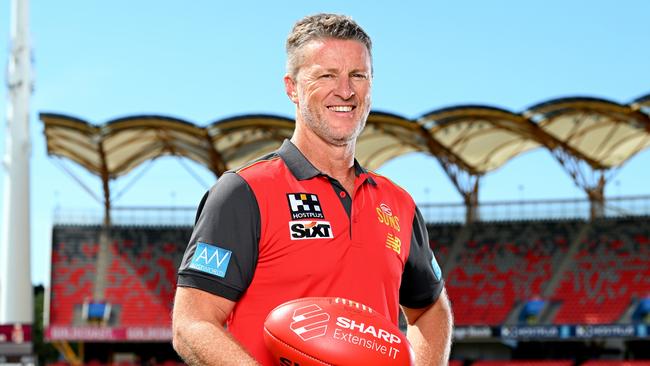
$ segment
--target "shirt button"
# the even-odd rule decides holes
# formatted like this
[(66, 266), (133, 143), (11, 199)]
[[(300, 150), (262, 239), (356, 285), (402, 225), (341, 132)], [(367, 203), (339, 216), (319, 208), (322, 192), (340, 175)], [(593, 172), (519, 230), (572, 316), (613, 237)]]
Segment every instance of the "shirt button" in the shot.
[(346, 193), (345, 191), (341, 191), (339, 194), (341, 198), (345, 198), (346, 197)]

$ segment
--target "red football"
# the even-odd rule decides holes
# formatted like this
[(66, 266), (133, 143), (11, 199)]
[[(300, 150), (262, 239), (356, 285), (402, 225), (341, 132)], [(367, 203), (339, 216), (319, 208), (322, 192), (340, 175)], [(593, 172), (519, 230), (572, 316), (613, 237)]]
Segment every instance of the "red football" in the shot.
[(414, 365), (414, 359), (411, 347), (404, 334), (389, 320), (369, 307), (354, 301), (332, 297), (307, 297), (286, 302), (270, 312), (264, 323), (264, 341), (279, 365), (287, 366), (330, 365), (370, 365), (374, 366), (391, 365)]

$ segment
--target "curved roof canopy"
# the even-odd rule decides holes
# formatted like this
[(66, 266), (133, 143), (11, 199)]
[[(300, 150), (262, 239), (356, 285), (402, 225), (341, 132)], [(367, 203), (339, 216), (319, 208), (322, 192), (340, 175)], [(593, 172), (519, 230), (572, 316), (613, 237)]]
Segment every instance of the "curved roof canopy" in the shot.
[(456, 155), (469, 166), (470, 172), (475, 175), (482, 175), (500, 167), (512, 158), (527, 151), (547, 144), (547, 137), (541, 132), (537, 126), (520, 115), (502, 109), (485, 106), (466, 105), (445, 108), (430, 112), (421, 117), (418, 121), (433, 138)]
[(125, 174), (143, 162), (164, 155), (177, 155), (186, 157), (207, 166), (211, 164), (209, 160), (209, 146), (206, 131), (186, 121), (162, 116), (137, 116), (113, 120), (98, 126), (76, 118), (59, 114), (43, 113), (39, 117), (44, 123), (48, 154), (68, 158), (95, 174), (113, 179)]
[[(75, 117), (51, 113), (40, 113), (40, 119), (44, 122), (48, 154), (67, 158), (77, 163), (98, 176), (114, 179), (127, 173), (144, 161), (167, 155), (183, 156), (202, 164), (218, 176), (227, 170), (236, 168), (251, 160), (277, 149), (285, 139), (291, 138), (295, 123), (292, 119), (269, 115), (246, 115), (216, 121), (203, 128), (183, 120), (162, 116), (134, 116), (113, 120), (101, 125), (94, 125)], [(371, 169), (377, 168), (390, 159), (409, 152), (428, 151), (417, 124), (400, 116), (373, 111), (369, 117), (365, 128), (357, 143), (357, 159), (365, 166)]]
[(251, 160), (276, 150), (286, 138), (290, 138), (294, 128), (294, 121), (286, 118), (268, 115), (249, 115), (217, 121), (206, 127), (207, 134), (211, 142), (219, 169), (211, 169), (218, 176), (227, 170), (236, 168)]
[(218, 175), (264, 153), (276, 149), (284, 139), (292, 135), (294, 120), (273, 116), (255, 115), (238, 117), (215, 122), (204, 129), (187, 121), (163, 116), (133, 116), (110, 121), (102, 125), (96, 126), (74, 117), (50, 113), (41, 113), (40, 118), (45, 124), (48, 154), (67, 158), (81, 165), (94, 174), (114, 179), (127, 173), (144, 161), (167, 155), (184, 156), (203, 165)]
[[(498, 108), (476, 105), (455, 106), (432, 111), (415, 120), (389, 113), (371, 112), (364, 130), (358, 139), (356, 157), (367, 168), (376, 169), (390, 159), (412, 152), (425, 152), (437, 157), (445, 164), (451, 163), (471, 176), (480, 176), (502, 166), (513, 157), (535, 148), (562, 149), (572, 156), (586, 162), (594, 169), (606, 169), (619, 166), (635, 154), (650, 146), (650, 119), (645, 112), (650, 105), (650, 95), (645, 95), (627, 106), (602, 99), (578, 97), (556, 99), (538, 104), (519, 114)], [(53, 113), (41, 113), (40, 118), (44, 123), (48, 154), (68, 158), (95, 174), (107, 179), (114, 179), (127, 173), (142, 162), (165, 155), (184, 156), (205, 166), (218, 176), (229, 169), (233, 169), (252, 159), (274, 150), (293, 133), (294, 121), (284, 117), (268, 115), (247, 115), (215, 121), (204, 128), (177, 118), (152, 115), (134, 116), (112, 120), (100, 125), (95, 125), (74, 117)]]
[(647, 115), (635, 110), (631, 107), (603, 99), (579, 97), (556, 99), (532, 106), (524, 113), (539, 125), (544, 132), (565, 144), (582, 156), (594, 169), (606, 169), (619, 166), (635, 154), (644, 149), (650, 145), (650, 121)]

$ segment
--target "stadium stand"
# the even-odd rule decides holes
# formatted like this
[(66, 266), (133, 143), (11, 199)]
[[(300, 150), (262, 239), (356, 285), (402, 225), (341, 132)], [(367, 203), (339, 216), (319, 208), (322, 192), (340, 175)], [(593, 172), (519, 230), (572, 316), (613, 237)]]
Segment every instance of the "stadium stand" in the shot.
[[(443, 267), (447, 281), (446, 285), (453, 305), (456, 325), (501, 325), (512, 319), (521, 323), (540, 320), (526, 315), (538, 315), (546, 304), (558, 304), (550, 324), (608, 324), (644, 320), (643, 303), (650, 295), (650, 226), (646, 217), (636, 218), (603, 219), (592, 222), (584, 239), (579, 242), (576, 253), (569, 260), (568, 269), (559, 266), (568, 254), (571, 241), (576, 237), (584, 222), (578, 220), (492, 222), (476, 223), (469, 226), (471, 233), (454, 258), (449, 258), (453, 239), (448, 236), (458, 232), (457, 227), (447, 224), (429, 225), (430, 243)], [(553, 276), (559, 276), (558, 284), (548, 296), (544, 295)]]
[(554, 319), (555, 324), (606, 324), (619, 322), (635, 304), (650, 295), (650, 226), (646, 217), (611, 220), (603, 219), (595, 221), (587, 238), (581, 244), (578, 252), (574, 257), (574, 266), (564, 273), (561, 283), (554, 295), (554, 299), (563, 302)]
[[(106, 280), (105, 301), (111, 305), (112, 312), (107, 325), (118, 326), (168, 326), (170, 322), (170, 314), (175, 286), (176, 270), (181, 259), (192, 228), (186, 227), (113, 227), (111, 231), (110, 255), (109, 268)], [(50, 325), (87, 325), (82, 316), (83, 303), (92, 299), (100, 226), (55, 226), (53, 230), (53, 242), (52, 255)]]
[[(527, 323), (530, 319), (513, 316), (547, 303), (556, 303), (555, 311), (542, 320), (542, 324), (626, 324), (635, 320), (645, 320), (643, 303), (650, 295), (650, 222), (646, 217), (596, 220), (584, 231), (584, 220), (481, 222), (465, 226), (457, 223), (429, 224), (430, 244), (443, 268), (457, 327), (483, 325), (498, 327), (513, 321)], [(111, 305), (110, 316), (103, 325), (110, 327), (169, 327), (176, 272), (191, 231), (190, 226), (114, 226), (110, 232), (109, 258), (105, 283), (105, 302)], [(95, 326), (84, 318), (84, 307), (92, 297), (97, 273), (98, 241), (101, 227), (88, 225), (56, 225), (53, 229), (49, 326)], [(557, 352), (554, 357), (563, 361), (542, 362), (543, 355), (537, 353), (528, 357), (540, 360), (518, 361), (474, 361), (460, 353), (450, 364), (454, 366), (527, 366), (582, 366), (579, 360), (569, 361)], [(111, 364), (135, 365), (132, 361), (113, 362), (108, 351), (117, 349), (87, 343), (86, 353), (98, 357), (97, 366)], [(162, 348), (154, 343), (147, 345), (137, 344), (135, 354), (142, 358), (135, 364), (145, 364), (146, 360)], [(159, 360), (156, 364), (181, 365), (170, 356)], [(590, 366), (628, 365), (622, 362), (584, 365)], [(647, 364), (636, 362), (629, 366), (643, 366)], [(166, 344), (168, 354), (172, 354), (171, 346)]]
[[(447, 281), (446, 285), (454, 310), (456, 325), (502, 325), (515, 305), (541, 296), (544, 284), (549, 281), (554, 269), (566, 253), (570, 239), (580, 225), (581, 221), (523, 221), (521, 222), (487, 223), (476, 223), (471, 226), (471, 237), (464, 244), (460, 253), (452, 260), (456, 263), (450, 273), (444, 270)], [(450, 241), (437, 236), (445, 230), (431, 226), (432, 246), (435, 252), (443, 255), (448, 251), (444, 244)]]
[(433, 247), (437, 261), (442, 265), (447, 262), (451, 253), (452, 245), (454, 244), (454, 240), (462, 228), (462, 224), (457, 224), (449, 223), (451, 224), (427, 225), (431, 249)]
[[(72, 325), (75, 317), (75, 306), (81, 306), (84, 300), (92, 296), (93, 286), (93, 277), (97, 247), (98, 228), (76, 227), (57, 227), (53, 229), (51, 271), (51, 286), (49, 320), (49, 324), (59, 324)], [(76, 312), (82, 311), (79, 307)]]

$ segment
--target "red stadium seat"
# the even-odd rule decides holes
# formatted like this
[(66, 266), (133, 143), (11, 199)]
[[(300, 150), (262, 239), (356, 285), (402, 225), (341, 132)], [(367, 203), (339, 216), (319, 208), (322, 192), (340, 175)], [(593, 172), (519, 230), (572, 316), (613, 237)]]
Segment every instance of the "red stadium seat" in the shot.
[(456, 265), (450, 273), (445, 273), (447, 289), (454, 311), (456, 325), (498, 325), (503, 323), (518, 302), (523, 302), (539, 296), (552, 275), (552, 269), (566, 253), (570, 234), (577, 226), (577, 222), (536, 222), (490, 223), (473, 224), (472, 235), (456, 259)]
[[(110, 259), (106, 276), (105, 301), (111, 304), (114, 316), (109, 325), (116, 326), (169, 326), (171, 321), (170, 316), (176, 280), (176, 272), (191, 232), (191, 227), (171, 227), (167, 228), (153, 227), (113, 227), (111, 231)], [(53, 231), (52, 267), (50, 319), (50, 325), (79, 325), (80, 317), (80, 309), (84, 301), (92, 298), (97, 266), (98, 239), (100, 228), (96, 226), (56, 226)]]
[(554, 319), (555, 324), (603, 324), (616, 323), (630, 306), (634, 298), (639, 299), (650, 293), (650, 252), (650, 246), (648, 239), (650, 232), (646, 220), (634, 219), (623, 219), (619, 220), (602, 220), (594, 223), (592, 232), (581, 244), (579, 251), (574, 258), (575, 265), (565, 273), (553, 297), (562, 304)]

